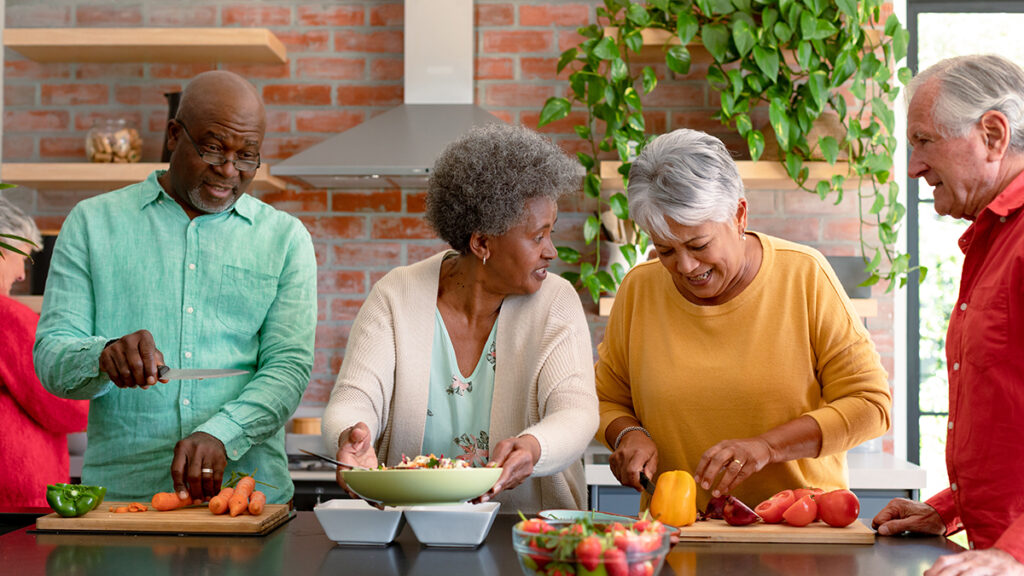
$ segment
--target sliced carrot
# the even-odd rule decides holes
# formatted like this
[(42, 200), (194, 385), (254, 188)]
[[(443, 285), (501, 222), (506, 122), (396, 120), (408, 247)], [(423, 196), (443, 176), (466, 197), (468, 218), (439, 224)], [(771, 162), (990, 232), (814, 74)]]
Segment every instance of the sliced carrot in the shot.
[(235, 487), (235, 490), (228, 502), (230, 516), (234, 517), (247, 511), (249, 504), (249, 498), (255, 488), (255, 479), (251, 476), (245, 476), (239, 480)]
[(234, 487), (226, 487), (222, 488), (221, 492), (210, 500), (208, 506), (211, 512), (216, 515), (223, 514), (228, 511), (229, 500), (234, 492)]
[(248, 510), (251, 515), (257, 515), (261, 514), (266, 503), (266, 495), (261, 491), (256, 490), (252, 493), (248, 507)]
[(115, 506), (110, 506), (109, 508), (109, 512), (114, 513), (116, 512), (117, 507)]
[(137, 502), (133, 502), (129, 504), (129, 512), (144, 512), (148, 510), (147, 506), (141, 503)]
[(116, 513), (125, 513), (129, 512), (129, 507), (127, 506), (119, 506), (121, 507), (117, 507), (114, 511)]

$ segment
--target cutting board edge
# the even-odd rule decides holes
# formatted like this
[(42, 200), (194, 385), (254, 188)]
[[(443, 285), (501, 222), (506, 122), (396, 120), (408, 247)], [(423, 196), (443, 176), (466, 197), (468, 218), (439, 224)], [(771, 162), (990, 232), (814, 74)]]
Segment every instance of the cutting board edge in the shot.
[[(127, 518), (114, 518), (107, 516), (103, 518), (89, 518), (88, 515), (78, 518), (62, 518), (55, 513), (37, 518), (34, 530), (41, 533), (90, 533), (160, 535), (215, 535), (264, 536), (292, 518), (294, 513), (285, 505), (266, 505), (273, 512), (267, 512), (265, 517), (254, 523), (233, 522), (229, 521), (218, 524), (210, 524), (200, 527), (188, 527), (188, 518), (184, 519), (182, 527), (166, 527), (167, 520), (175, 518), (171, 516), (160, 518), (161, 527), (155, 528), (139, 524), (135, 515), (126, 523)], [(250, 521), (252, 517), (242, 517)], [(174, 514), (159, 512), (156, 514)]]

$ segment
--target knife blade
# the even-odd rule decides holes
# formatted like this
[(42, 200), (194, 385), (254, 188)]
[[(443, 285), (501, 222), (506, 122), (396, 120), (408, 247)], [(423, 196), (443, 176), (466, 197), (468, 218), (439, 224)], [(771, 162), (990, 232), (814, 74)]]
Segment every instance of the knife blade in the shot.
[(165, 365), (158, 368), (158, 375), (159, 379), (175, 380), (202, 380), (249, 374), (249, 371), (236, 369), (173, 369)]
[(644, 491), (652, 496), (654, 495), (656, 486), (655, 481), (647, 477), (647, 475), (641, 470), (639, 478)]

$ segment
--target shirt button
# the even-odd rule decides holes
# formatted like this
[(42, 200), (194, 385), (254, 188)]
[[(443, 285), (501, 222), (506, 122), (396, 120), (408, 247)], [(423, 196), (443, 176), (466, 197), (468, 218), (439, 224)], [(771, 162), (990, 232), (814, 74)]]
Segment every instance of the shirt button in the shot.
[(954, 490), (954, 492), (958, 490), (957, 484), (956, 483), (952, 483), (950, 487), (953, 492)]
[(232, 453), (232, 455), (236, 457), (238, 456), (238, 452), (237, 450), (233, 450)]
[(189, 263), (188, 267), (190, 271), (191, 270), (195, 270), (196, 266), (194, 263)]
[(187, 351), (184, 353), (184, 357), (188, 359), (189, 359), (192, 357), (192, 353)]
[(1000, 217), (1000, 221), (1001, 223), (1005, 223), (1006, 221), (1006, 217)]
[(182, 404), (186, 406), (190, 405), (190, 401), (188, 398), (184, 398), (186, 399), (183, 399)]
[(187, 313), (192, 314), (194, 310), (193, 307), (189, 307), (186, 309)]
[(960, 310), (965, 310), (967, 309), (967, 305), (966, 303), (962, 303), (960, 306)]
[(958, 362), (955, 362), (953, 365), (953, 369), (954, 371), (958, 371), (960, 366)]
[(969, 544), (970, 549), (973, 550), (975, 549), (975, 543), (972, 541), (970, 541)]
[(954, 426), (953, 422), (951, 421), (949, 421), (947, 426), (949, 430), (952, 430)]

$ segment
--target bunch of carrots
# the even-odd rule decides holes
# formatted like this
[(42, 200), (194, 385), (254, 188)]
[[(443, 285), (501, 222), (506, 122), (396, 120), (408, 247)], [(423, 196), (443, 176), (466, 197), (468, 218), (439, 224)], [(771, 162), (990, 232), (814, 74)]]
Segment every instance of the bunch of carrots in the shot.
[[(247, 513), (254, 515), (261, 515), (266, 503), (266, 495), (261, 491), (255, 489), (256, 481), (252, 475), (237, 476), (233, 473), (232, 480), (214, 497), (208, 503), (209, 510), (216, 515), (228, 513), (233, 517)], [(158, 511), (167, 511), (174, 510), (188, 506), (194, 503), (190, 497), (182, 499), (172, 492), (161, 492), (154, 495), (152, 501), (152, 507)]]

